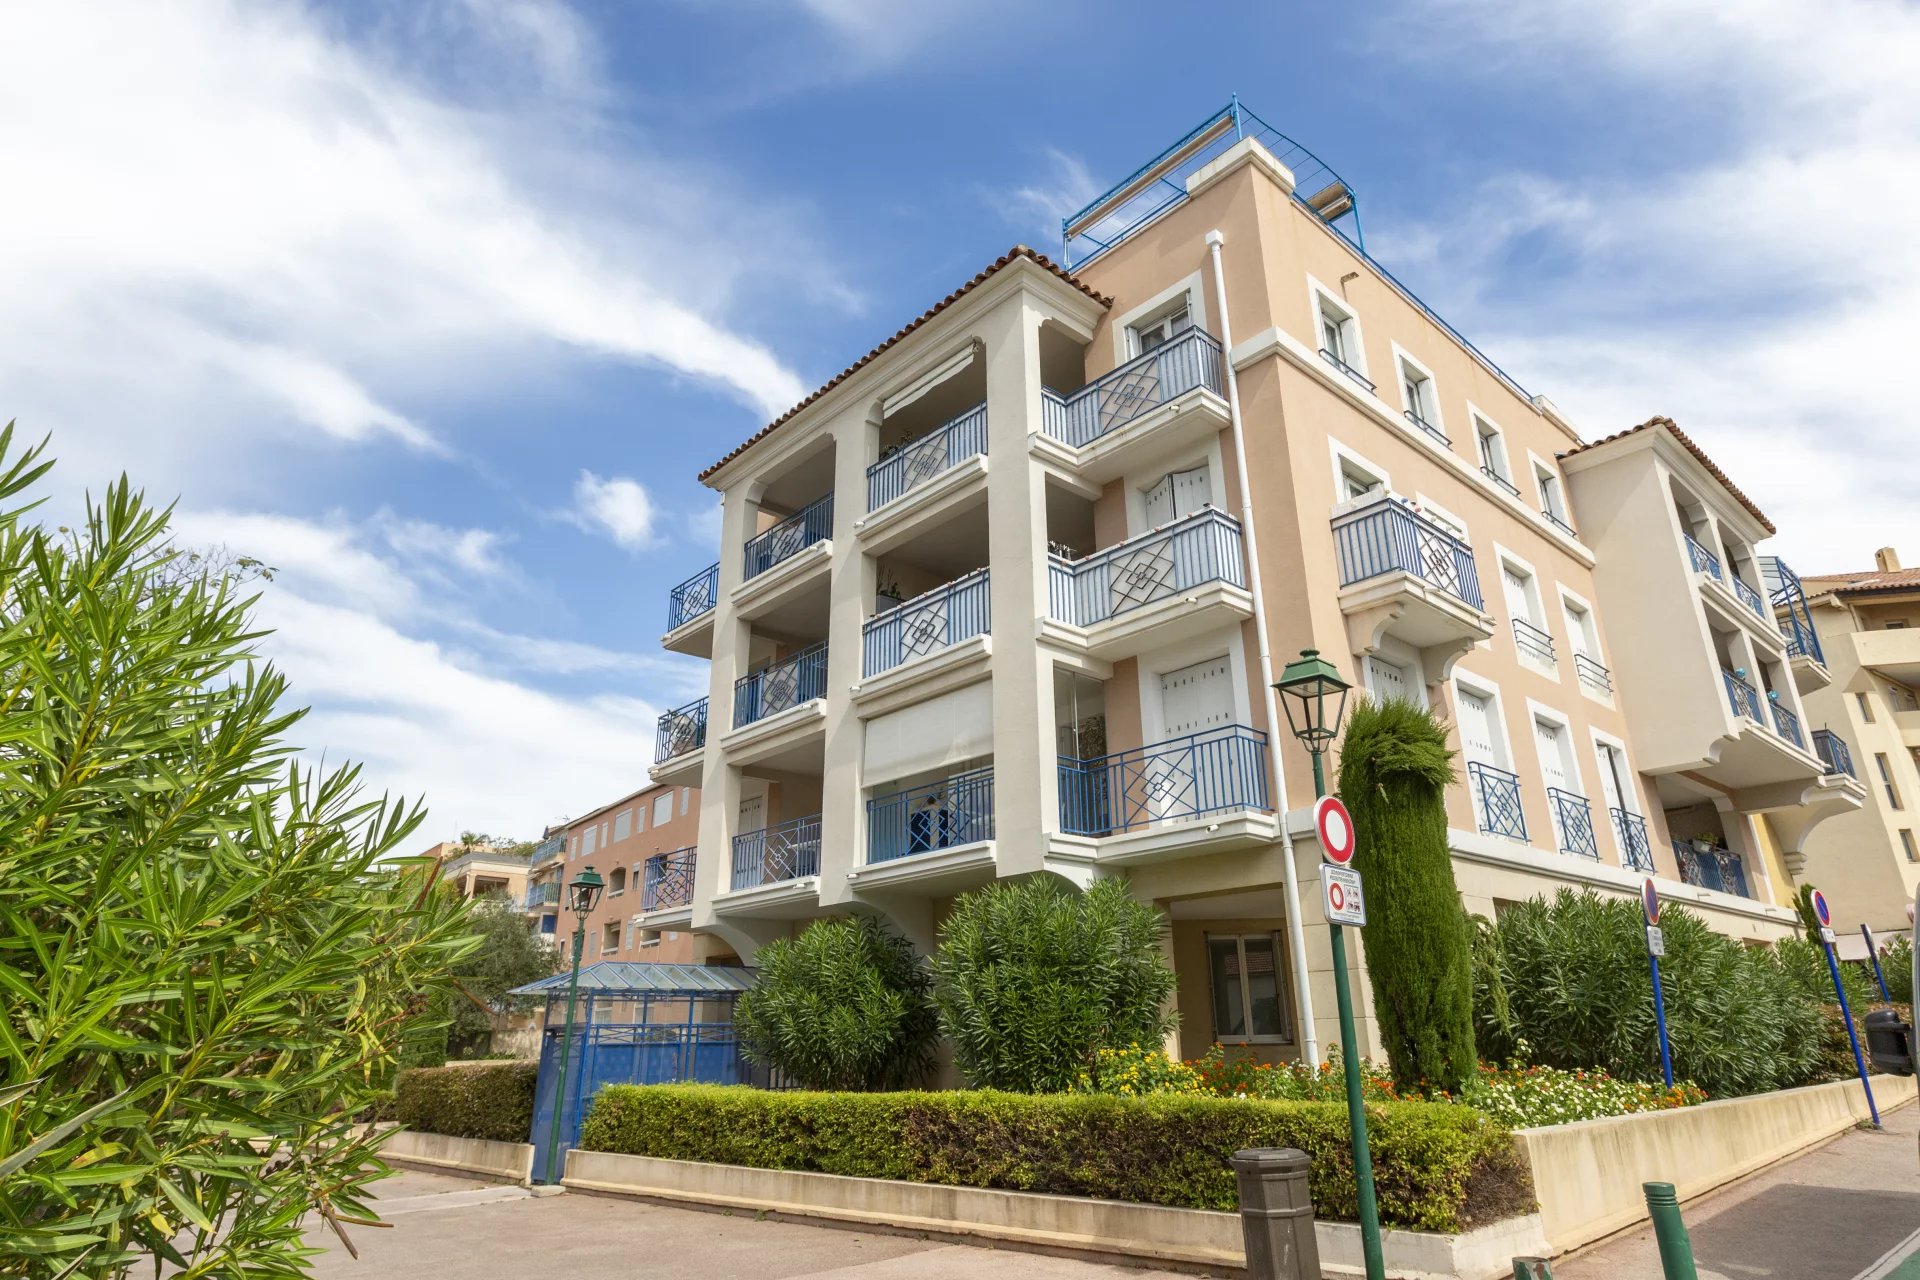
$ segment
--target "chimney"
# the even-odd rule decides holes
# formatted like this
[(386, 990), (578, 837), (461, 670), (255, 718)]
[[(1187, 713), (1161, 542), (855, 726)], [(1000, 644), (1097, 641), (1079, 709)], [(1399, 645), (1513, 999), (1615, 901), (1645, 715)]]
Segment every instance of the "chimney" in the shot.
[(1875, 561), (1878, 571), (1882, 573), (1891, 573), (1901, 570), (1901, 565), (1895, 549), (1889, 545), (1875, 551)]

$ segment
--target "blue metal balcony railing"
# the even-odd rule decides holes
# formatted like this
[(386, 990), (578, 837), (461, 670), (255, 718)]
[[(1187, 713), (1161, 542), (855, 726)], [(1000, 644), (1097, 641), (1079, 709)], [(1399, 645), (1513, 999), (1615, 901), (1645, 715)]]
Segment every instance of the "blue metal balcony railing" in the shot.
[(1763, 597), (1757, 590), (1736, 575), (1730, 575), (1729, 580), (1736, 595), (1760, 617), (1765, 618), (1769, 616)]
[(869, 863), (880, 863), (923, 853), (990, 840), (994, 834), (994, 793), (992, 768), (985, 768), (900, 792), (870, 798), (867, 803)]
[(1548, 786), (1546, 790), (1560, 852), (1597, 861), (1599, 856), (1589, 803), (1586, 798), (1559, 788)]
[(1779, 624), (1788, 641), (1789, 656), (1808, 658), (1824, 665), (1824, 656), (1800, 579), (1779, 557), (1760, 557), (1760, 566), (1763, 583), (1768, 587), (1768, 598), (1775, 611), (1784, 615)]
[(744, 578), (751, 579), (807, 548), (832, 536), (833, 494), (829, 493), (746, 542), (744, 549)]
[(732, 842), (731, 889), (738, 890), (818, 875), (820, 863), (820, 815), (811, 815), (735, 836)]
[(1774, 729), (1783, 738), (1797, 746), (1804, 748), (1806, 744), (1799, 718), (1795, 713), (1778, 701), (1770, 701)]
[(1609, 669), (1587, 654), (1575, 652), (1574, 665), (1577, 676), (1581, 683), (1598, 694), (1610, 695), (1613, 690)]
[(704, 748), (706, 740), (709, 699), (703, 697), (680, 708), (663, 713), (658, 719), (655, 764)]
[(824, 696), (827, 655), (827, 642), (818, 642), (758, 672), (737, 680), (735, 686), (734, 727), (739, 728)]
[(1796, 616), (1791, 614), (1779, 623), (1787, 642), (1787, 652), (1790, 657), (1805, 657), (1824, 664), (1824, 657), (1816, 632)]
[(1578, 537), (1577, 531), (1565, 518), (1551, 510), (1542, 507), (1541, 517), (1571, 537)]
[(651, 856), (644, 862), (641, 909), (644, 913), (690, 906), (692, 902), (697, 851), (695, 847), (688, 847)]
[(1484, 464), (1479, 468), (1482, 474), (1497, 486), (1505, 491), (1512, 497), (1517, 499), (1521, 496), (1519, 489), (1508, 477), (1489, 465)]
[(1673, 845), (1683, 881), (1694, 886), (1751, 898), (1742, 858), (1729, 850), (1717, 847), (1704, 852), (1695, 849), (1690, 842), (1675, 840)]
[(1060, 829), (1071, 834), (1101, 836), (1133, 830), (1159, 821), (1190, 818), (1231, 810), (1269, 810), (1267, 737), (1260, 731), (1236, 724), (1101, 757), (1081, 760), (1062, 756), (1058, 763)]
[(560, 896), (561, 884), (556, 880), (530, 886), (527, 890), (525, 900), (525, 907), (530, 910), (550, 906), (557, 906)]
[(1376, 391), (1376, 385), (1356, 369), (1348, 364), (1338, 355), (1324, 347), (1317, 350), (1320, 357), (1369, 393)]
[(987, 453), (987, 423), (986, 406), (983, 402), (943, 425), (897, 447), (868, 468), (868, 510), (872, 511), (945, 472), (969, 458)]
[(1451, 440), (1440, 428), (1429, 422), (1420, 415), (1412, 410), (1404, 410), (1403, 415), (1407, 420), (1445, 448), (1451, 448)]
[(990, 630), (990, 592), (989, 571), (983, 568), (868, 619), (863, 629), (863, 676), (870, 677), (899, 666), (912, 659), (936, 652)]
[(1623, 864), (1626, 868), (1650, 874), (1655, 871), (1647, 823), (1643, 816), (1616, 807), (1609, 810), (1622, 852)]
[(1049, 613), (1055, 619), (1085, 627), (1214, 581), (1245, 587), (1241, 530), (1238, 521), (1208, 506), (1182, 519), (1081, 560), (1068, 560), (1056, 554), (1049, 554)]
[(1519, 780), (1517, 775), (1483, 762), (1469, 760), (1467, 767), (1470, 793), (1473, 800), (1477, 824), (1481, 832), (1526, 842), (1527, 834)]
[(1517, 651), (1547, 665), (1555, 665), (1557, 661), (1553, 639), (1549, 632), (1524, 618), (1516, 617), (1511, 620)]
[(1045, 434), (1078, 449), (1159, 406), (1200, 387), (1223, 395), (1221, 347), (1216, 339), (1199, 329), (1190, 329), (1166, 343), (1127, 362), (1069, 396), (1043, 389), (1042, 428)]
[(1704, 572), (1717, 581), (1722, 580), (1724, 576), (1719, 559), (1711, 552), (1690, 535), (1683, 535), (1687, 546), (1691, 567), (1696, 572)]
[(1848, 744), (1836, 734), (1826, 729), (1816, 729), (1812, 735), (1814, 748), (1826, 765), (1828, 776), (1843, 775), (1858, 778)]
[(536, 867), (550, 859), (558, 858), (564, 852), (566, 841), (566, 833), (564, 829), (546, 837), (534, 847), (529, 859), (529, 866)]
[(718, 590), (718, 563), (703, 570), (670, 590), (668, 630), (672, 631), (692, 620), (711, 611), (715, 606)]
[(1722, 668), (1722, 674), (1730, 703), (1735, 714), (1765, 724), (1761, 708), (1761, 699), (1754, 687), (1732, 672)]
[(1332, 521), (1341, 587), (1392, 572), (1403, 570), (1479, 610), (1484, 606), (1471, 547), (1449, 530), (1398, 500), (1389, 498), (1338, 516)]

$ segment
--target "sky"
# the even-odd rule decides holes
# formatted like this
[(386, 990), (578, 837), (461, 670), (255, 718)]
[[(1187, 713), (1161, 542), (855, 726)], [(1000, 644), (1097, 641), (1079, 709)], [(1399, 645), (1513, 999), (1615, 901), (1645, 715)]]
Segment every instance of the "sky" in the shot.
[(1905, 376), (1920, 355), (1920, 7), (1879, 0), (1393, 0), (1350, 6), (875, 0), (422, 0), (323, 4), (268, 0), (21, 0), (0, 7), (0, 117), (8, 191), (0, 206), (0, 417), (54, 441), (53, 513), (70, 510), (121, 472), (178, 508), (179, 537), (266, 560), (262, 646), (313, 710), (294, 734), (313, 759), (363, 761), (371, 784), (428, 801), (427, 839), (473, 830), (521, 837), (645, 785), (657, 714), (706, 692), (705, 664), (659, 650), (669, 588), (716, 557), (717, 505), (694, 475), (1016, 242), (1057, 253), (1059, 220), (1238, 95), (1265, 119), (1315, 151), (1359, 192), (1369, 250), (1532, 391), (1549, 396), (1591, 439), (1664, 413), (1681, 423), (1785, 532), (1769, 546), (1804, 574), (1866, 567), (1883, 544), (1920, 563)]

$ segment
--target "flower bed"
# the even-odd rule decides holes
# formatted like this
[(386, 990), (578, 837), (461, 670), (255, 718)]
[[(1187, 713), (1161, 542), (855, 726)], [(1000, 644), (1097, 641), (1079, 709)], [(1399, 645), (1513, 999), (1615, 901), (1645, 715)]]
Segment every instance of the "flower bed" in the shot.
[[(1598, 1070), (1571, 1071), (1539, 1066), (1499, 1068), (1483, 1063), (1458, 1100), (1441, 1093), (1425, 1099), (1409, 1099), (1397, 1092), (1385, 1069), (1364, 1059), (1360, 1064), (1363, 1097), (1372, 1104), (1414, 1100), (1462, 1103), (1513, 1127), (1531, 1127), (1686, 1106), (1706, 1101), (1705, 1092), (1685, 1082), (1669, 1090), (1659, 1085), (1620, 1080)], [(1315, 1067), (1297, 1063), (1264, 1064), (1245, 1059), (1226, 1059), (1218, 1045), (1204, 1058), (1184, 1063), (1139, 1046), (1098, 1052), (1092, 1070), (1081, 1072), (1076, 1091), (1124, 1096), (1212, 1096), (1278, 1101), (1344, 1101), (1344, 1073), (1337, 1060)]]

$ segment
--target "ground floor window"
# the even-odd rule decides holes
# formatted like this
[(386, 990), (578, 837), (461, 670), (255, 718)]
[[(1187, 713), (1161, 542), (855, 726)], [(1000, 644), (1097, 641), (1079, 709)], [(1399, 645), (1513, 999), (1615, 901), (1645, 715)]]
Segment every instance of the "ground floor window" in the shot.
[(1207, 935), (1211, 984), (1214, 1039), (1222, 1043), (1290, 1043), (1292, 1039), (1283, 992), (1281, 951), (1277, 933), (1243, 935)]

